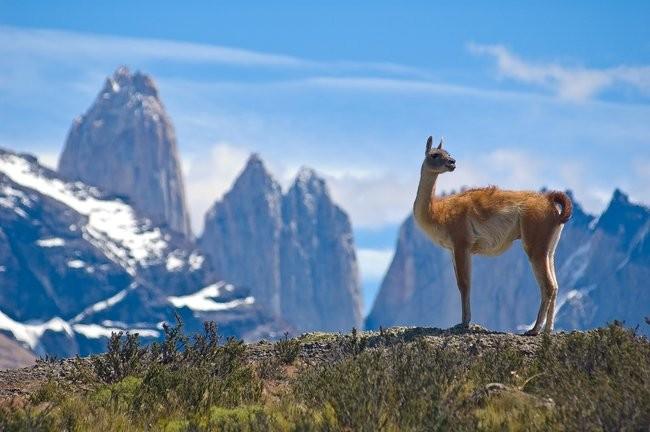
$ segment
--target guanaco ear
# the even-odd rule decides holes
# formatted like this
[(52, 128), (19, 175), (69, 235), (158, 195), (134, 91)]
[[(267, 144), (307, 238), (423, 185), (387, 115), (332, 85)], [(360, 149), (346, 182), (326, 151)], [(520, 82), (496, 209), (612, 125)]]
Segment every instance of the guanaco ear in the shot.
[(439, 145), (438, 144), (437, 149), (442, 149), (444, 138), (441, 138)]
[(428, 154), (431, 149), (433, 140), (432, 136), (429, 136), (426, 145), (426, 154)]

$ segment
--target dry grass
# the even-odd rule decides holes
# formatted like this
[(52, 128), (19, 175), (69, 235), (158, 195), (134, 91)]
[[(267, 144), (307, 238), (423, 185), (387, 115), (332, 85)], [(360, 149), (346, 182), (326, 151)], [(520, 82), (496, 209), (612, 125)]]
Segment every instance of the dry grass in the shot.
[(78, 360), (73, 376), (44, 383), (25, 405), (0, 407), (0, 430), (123, 430), (212, 430), (241, 431), (288, 430), (374, 431), (429, 430), (647, 430), (650, 425), (650, 345), (647, 340), (616, 324), (594, 331), (542, 337), (534, 352), (525, 354), (512, 338), (501, 338), (478, 353), (455, 345), (434, 344), (426, 336), (401, 339), (385, 331), (371, 340), (360, 332), (323, 339), (333, 355), (322, 361), (310, 361), (308, 349), (319, 341), (313, 338), (285, 339), (273, 345), (262, 358), (251, 358), (245, 345), (234, 339), (220, 340), (214, 324), (207, 324), (203, 333), (187, 339), (180, 324), (167, 330), (163, 343), (141, 348), (134, 336), (116, 335), (109, 344), (109, 353), (89, 361)]

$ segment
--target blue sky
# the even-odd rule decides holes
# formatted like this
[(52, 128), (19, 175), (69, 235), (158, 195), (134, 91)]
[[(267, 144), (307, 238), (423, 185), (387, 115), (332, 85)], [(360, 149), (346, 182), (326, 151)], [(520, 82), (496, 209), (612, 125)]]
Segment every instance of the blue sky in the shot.
[(153, 74), (175, 125), (187, 181), (189, 200), (195, 230), (199, 231), (204, 210), (227, 189), (251, 151), (259, 151), (276, 177), (286, 186), (301, 165), (313, 166), (325, 176), (336, 200), (349, 212), (354, 225), (368, 305), (391, 255), (399, 225), (410, 210), (426, 135), (445, 136), (449, 150), (459, 162), (456, 172), (441, 179), (441, 189), (450, 190), (465, 185), (495, 184), (511, 188), (571, 188), (588, 211), (600, 212), (617, 186), (628, 192), (636, 201), (650, 202), (650, 5), (646, 2), (478, 2), (277, 2), (270, 9), (267, 2), (162, 2), (0, 1), (0, 146), (38, 154), (46, 163), (55, 164), (72, 119), (86, 110), (98, 92), (105, 77), (121, 64)]

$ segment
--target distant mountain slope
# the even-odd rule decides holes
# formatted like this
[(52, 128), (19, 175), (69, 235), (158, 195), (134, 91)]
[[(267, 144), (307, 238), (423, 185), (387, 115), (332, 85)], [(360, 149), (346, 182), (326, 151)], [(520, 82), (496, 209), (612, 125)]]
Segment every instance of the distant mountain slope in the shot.
[[(213, 319), (222, 323), (222, 334), (254, 337), (284, 330), (283, 326), (267, 317), (257, 302), (242, 288), (204, 292), (206, 288), (219, 283), (208, 260), (181, 234), (163, 227), (155, 226), (122, 200), (80, 182), (68, 183), (56, 173), (39, 165), (34, 157), (0, 150), (0, 291), (0, 328), (39, 354), (69, 355), (102, 351), (111, 332), (120, 329), (137, 330), (142, 336), (153, 338), (160, 336), (160, 322), (173, 321), (175, 311), (180, 311), (189, 329), (200, 327), (202, 319)], [(175, 304), (173, 299), (201, 294), (213, 308), (196, 307), (193, 303)]]
[(5, 369), (9, 369), (29, 366), (35, 363), (36, 359), (34, 355), (15, 341), (0, 333), (0, 370)]
[(187, 236), (191, 235), (188, 212), (186, 207), (184, 185), (173, 127), (160, 99), (158, 91), (151, 77), (139, 72), (131, 73), (126, 67), (121, 67), (108, 79), (93, 104), (84, 115), (75, 120), (69, 132), (59, 163), (59, 172), (66, 177), (99, 187), (107, 192), (127, 196), (138, 211), (150, 218), (155, 225), (166, 224), (170, 228)]
[[(640, 330), (648, 334), (650, 329), (644, 322), (644, 317), (650, 315), (650, 255), (648, 235), (650, 224), (650, 210), (646, 207), (631, 203), (623, 193), (616, 190), (608, 207), (598, 219), (586, 214), (574, 199), (574, 216), (565, 226), (556, 255), (556, 266), (560, 288), (557, 307), (557, 329), (589, 329), (617, 319), (631, 326), (640, 325)], [(460, 303), (450, 256), (447, 251), (435, 245), (416, 227), (413, 218), (409, 217), (401, 227), (395, 254), (366, 323), (367, 328), (386, 327), (396, 325), (422, 325), (446, 327), (460, 322)], [(533, 322), (539, 303), (539, 291), (520, 243), (516, 242), (510, 250), (497, 258), (473, 257), (471, 302), (474, 322), (499, 330), (520, 330)]]
[(229, 192), (206, 213), (204, 232), (198, 242), (210, 257), (219, 276), (236, 284), (249, 287), (256, 298), (264, 301), (270, 311), (301, 331), (317, 330), (344, 331), (361, 324), (358, 272), (350, 222), (346, 214), (332, 202), (324, 182), (311, 170), (302, 170), (285, 196), (280, 187), (267, 171), (258, 155), (253, 155)]

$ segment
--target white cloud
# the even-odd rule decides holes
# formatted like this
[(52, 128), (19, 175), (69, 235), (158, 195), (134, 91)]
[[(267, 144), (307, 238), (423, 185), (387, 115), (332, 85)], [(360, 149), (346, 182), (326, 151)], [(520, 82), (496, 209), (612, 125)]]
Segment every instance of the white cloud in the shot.
[[(60, 61), (69, 59), (76, 63), (80, 61), (94, 60), (114, 62), (117, 58), (121, 63), (165, 60), (185, 63), (222, 64), (249, 67), (265, 67), (291, 69), (307, 69), (333, 71), (348, 71), (352, 72), (365, 71), (379, 72), (391, 75), (405, 75), (423, 77), (429, 77), (428, 73), (417, 68), (388, 62), (316, 61), (288, 55), (274, 54), (209, 44), (182, 42), (160, 39), (124, 37), (44, 29), (29, 29), (6, 26), (0, 26), (0, 39), (11, 40), (11, 44), (0, 44), (0, 56), (14, 55), (39, 56)], [(6, 78), (0, 75), (0, 87)]]
[(454, 95), (460, 97), (471, 97), (495, 100), (519, 100), (524, 99), (528, 100), (551, 101), (549, 97), (542, 95), (523, 92), (487, 89), (465, 85), (421, 79), (414, 77), (403, 78), (364, 76), (316, 76), (282, 83), (283, 86), (305, 87), (317, 87), (331, 89), (380, 93), (388, 93), (412, 95)]
[(248, 150), (224, 142), (215, 144), (207, 153), (197, 153), (183, 159), (183, 164), (186, 181), (187, 198), (193, 230), (196, 235), (202, 231), (204, 214), (214, 202), (222, 197), (230, 188), (243, 167), (250, 154)]
[(35, 153), (38, 159), (41, 164), (53, 170), (57, 169), (59, 154), (58, 152), (50, 151), (43, 151)]
[(333, 198), (349, 214), (354, 225), (358, 227), (370, 228), (390, 224), (400, 223), (409, 212), (414, 198), (414, 191), (417, 184), (417, 178), (413, 176), (403, 178), (387, 173), (366, 174), (362, 171), (356, 171), (352, 168), (340, 173), (332, 173), (324, 170), (324, 175)]
[(384, 276), (392, 259), (394, 251), (391, 249), (370, 249), (360, 248), (357, 253), (361, 275), (364, 281), (380, 281)]
[(580, 67), (568, 67), (553, 63), (545, 64), (536, 64), (525, 61), (512, 53), (502, 45), (491, 45), (469, 44), (468, 48), (473, 53), (481, 55), (487, 55), (495, 59), (500, 74), (504, 77), (513, 79), (524, 83), (538, 85), (549, 89), (563, 99), (574, 101), (585, 101), (595, 96), (607, 88), (621, 84), (630, 86), (646, 94), (650, 94), (650, 66), (633, 67), (621, 66), (602, 69), (592, 69)]
[(289, 56), (269, 54), (246, 50), (213, 45), (179, 42), (166, 40), (110, 36), (54, 30), (36, 29), (28, 29), (0, 26), (0, 34), (4, 40), (12, 40), (12, 43), (0, 45), (0, 52), (8, 54), (25, 53), (50, 57), (75, 56), (89, 58), (111, 58), (163, 60), (172, 60), (184, 62), (219, 63), (242, 65), (246, 66), (297, 67), (308, 66), (310, 63), (301, 59)]
[[(353, 167), (341, 167), (336, 170), (332, 170), (325, 167), (316, 167), (324, 175), (334, 200), (342, 206), (350, 216), (355, 227), (376, 228), (390, 224), (400, 224), (410, 212), (415, 196), (419, 177), (420, 165), (414, 165), (409, 173), (361, 169)], [(544, 162), (522, 151), (507, 149), (497, 149), (477, 156), (473, 160), (459, 161), (457, 171), (439, 176), (435, 193), (447, 193), (459, 190), (464, 187), (478, 187), (494, 184), (504, 188), (523, 189), (537, 189), (545, 185), (539, 183)]]

